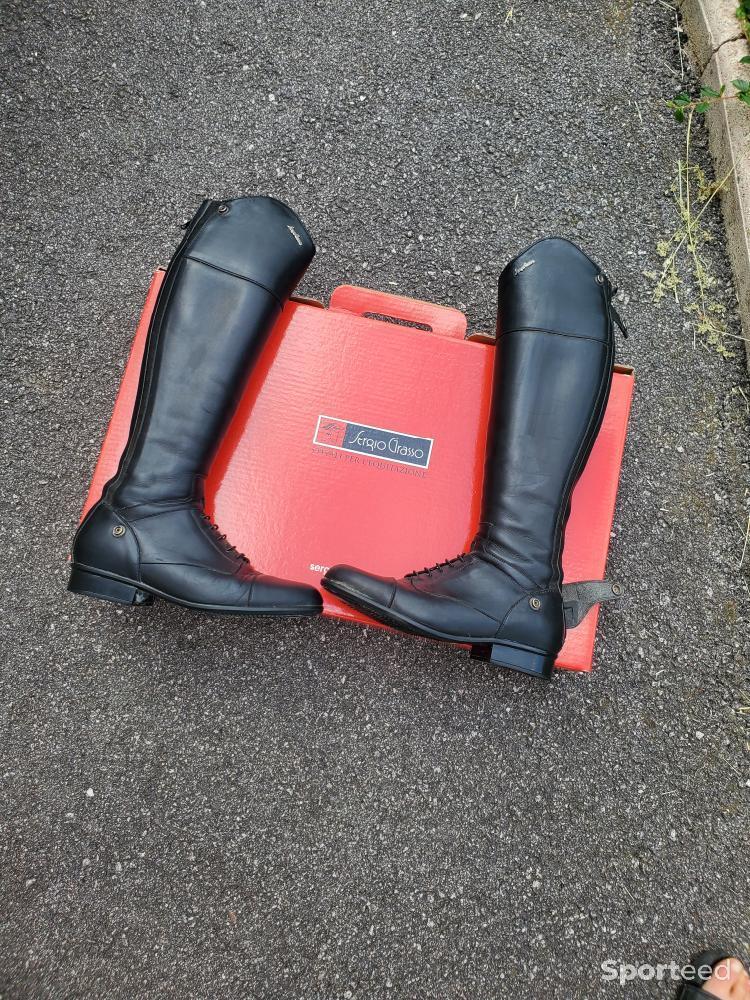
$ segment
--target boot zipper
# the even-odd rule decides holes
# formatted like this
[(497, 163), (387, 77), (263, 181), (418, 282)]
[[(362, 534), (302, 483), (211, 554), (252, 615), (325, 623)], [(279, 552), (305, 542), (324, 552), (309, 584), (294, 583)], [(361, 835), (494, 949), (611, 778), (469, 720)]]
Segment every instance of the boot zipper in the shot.
[[(141, 371), (127, 447), (123, 453), (116, 473), (105, 485), (102, 492), (102, 500), (105, 494), (126, 470), (134, 449), (136, 437), (141, 428), (143, 416), (142, 406), (146, 393), (146, 382), (149, 357), (149, 351), (153, 346), (150, 327), (143, 357)], [(191, 220), (181, 226), (185, 231), (183, 238), (174, 253), (166, 270), (151, 320), (152, 327), (159, 307), (159, 301), (164, 293), (167, 297), (169, 279), (181, 256), (182, 251), (211, 215), (211, 209), (217, 203), (210, 199), (205, 199)]]
[[(602, 385), (602, 395), (597, 401), (598, 412), (593, 417), (593, 423), (582, 445), (565, 489), (567, 500), (561, 507), (555, 527), (555, 547), (552, 560), (553, 572), (549, 585), (562, 585), (562, 571), (561, 560), (564, 537), (564, 532), (561, 528), (570, 512), (572, 493), (585, 465), (581, 460), (582, 454), (588, 446), (589, 455), (601, 427), (611, 386), (613, 366), (615, 359), (615, 339), (613, 335), (608, 346), (610, 355), (605, 374), (605, 381)], [(613, 320), (626, 337), (627, 335), (624, 325), (612, 303), (612, 298), (616, 291), (605, 274), (600, 271), (595, 278), (601, 288), (607, 313), (609, 332), (612, 328)]]

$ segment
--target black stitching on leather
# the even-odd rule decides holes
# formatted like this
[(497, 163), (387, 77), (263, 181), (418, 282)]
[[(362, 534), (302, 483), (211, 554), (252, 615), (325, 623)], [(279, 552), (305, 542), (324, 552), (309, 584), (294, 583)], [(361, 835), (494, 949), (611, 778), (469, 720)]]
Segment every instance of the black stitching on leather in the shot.
[(565, 331), (552, 330), (547, 328), (525, 326), (502, 331), (499, 339), (503, 337), (514, 333), (533, 332), (589, 341), (601, 344), (601, 346), (607, 348), (607, 342), (594, 337), (590, 337)]
[(275, 299), (279, 306), (283, 307), (283, 301), (274, 291), (260, 281), (227, 269), (218, 265), (194, 256), (186, 254), (184, 259), (194, 262), (202, 264), (222, 273), (245, 281), (253, 284), (269, 293)]

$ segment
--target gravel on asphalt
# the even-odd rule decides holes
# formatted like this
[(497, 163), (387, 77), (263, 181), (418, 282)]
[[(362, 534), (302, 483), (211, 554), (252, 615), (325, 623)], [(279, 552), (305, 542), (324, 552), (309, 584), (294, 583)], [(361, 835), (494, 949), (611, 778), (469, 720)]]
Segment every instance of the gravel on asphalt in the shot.
[[(654, 247), (676, 224), (670, 184), (685, 135), (662, 100), (695, 83), (688, 62), (683, 82), (673, 9), (659, 0), (360, 3), (216, 0), (144, 2), (5, 0), (2, 25), (3, 215), (0, 511), (4, 552), (0, 630), (0, 997), (21, 998), (587, 998), (627, 995), (603, 979), (602, 962), (682, 962), (697, 946), (719, 941), (742, 953), (748, 943), (749, 551), (740, 567), (750, 497), (747, 375), (740, 346), (730, 361), (694, 342), (690, 319), (674, 300), (655, 305), (646, 272), (659, 266)], [(493, 328), (497, 274), (507, 259), (538, 236), (560, 233), (581, 243), (613, 277), (631, 337), (618, 350), (637, 370), (636, 394), (610, 553), (609, 572), (630, 590), (621, 609), (603, 608), (593, 674), (557, 676), (547, 688), (473, 662), (461, 650), (333, 621), (214, 619), (166, 605), (128, 610), (66, 594), (66, 557), (152, 269), (166, 262), (201, 198), (274, 193), (301, 213), (320, 250), (300, 292), (324, 299), (340, 283), (361, 284), (460, 307), (475, 330)], [(718, 209), (704, 215), (714, 242), (706, 248), (732, 335), (740, 334)], [(639, 981), (627, 996), (667, 996), (672, 984)], [(705, 135), (698, 129), (695, 156), (707, 166)]]

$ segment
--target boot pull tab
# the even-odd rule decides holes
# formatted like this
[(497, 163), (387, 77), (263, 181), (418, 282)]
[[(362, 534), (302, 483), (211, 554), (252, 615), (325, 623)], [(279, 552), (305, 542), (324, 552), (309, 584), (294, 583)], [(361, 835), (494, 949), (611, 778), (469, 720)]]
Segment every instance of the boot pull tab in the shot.
[(620, 330), (624, 338), (628, 338), (629, 335), (622, 319), (613, 304), (610, 301), (610, 312), (613, 320)]
[(572, 629), (579, 625), (582, 620), (594, 605), (606, 601), (615, 601), (621, 598), (624, 593), (624, 588), (621, 584), (607, 580), (591, 580), (565, 584), (561, 586), (566, 627)]
[(596, 277), (597, 282), (605, 287), (605, 291), (607, 304), (610, 316), (621, 332), (624, 338), (628, 338), (628, 331), (623, 321), (613, 303), (613, 299), (618, 290), (617, 287), (613, 286), (609, 280), (603, 272), (599, 272)]

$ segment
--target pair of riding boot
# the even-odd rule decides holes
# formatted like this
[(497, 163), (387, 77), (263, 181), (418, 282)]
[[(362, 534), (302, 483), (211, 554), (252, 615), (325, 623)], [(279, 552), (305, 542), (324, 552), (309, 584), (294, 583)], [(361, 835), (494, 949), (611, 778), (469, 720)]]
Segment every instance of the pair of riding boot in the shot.
[[(300, 219), (276, 199), (259, 197), (202, 203), (166, 271), (149, 329), (130, 434), (117, 471), (81, 524), (74, 539), (69, 590), (124, 604), (151, 604), (155, 596), (195, 609), (236, 614), (315, 615), (323, 608), (316, 588), (261, 574), (222, 535), (204, 510), (204, 481), (254, 365), (279, 314), (314, 256), (315, 246)], [(612, 286), (600, 269), (578, 248), (564, 239), (544, 239), (508, 263), (500, 278), (496, 357), (481, 522), (470, 551), (396, 581), (342, 565), (330, 569), (321, 586), (372, 617), (406, 632), (473, 646), (475, 654), (520, 671), (548, 677), (565, 636), (561, 555), (571, 495), (597, 434), (608, 400), (614, 354)]]

